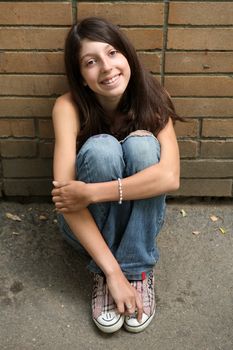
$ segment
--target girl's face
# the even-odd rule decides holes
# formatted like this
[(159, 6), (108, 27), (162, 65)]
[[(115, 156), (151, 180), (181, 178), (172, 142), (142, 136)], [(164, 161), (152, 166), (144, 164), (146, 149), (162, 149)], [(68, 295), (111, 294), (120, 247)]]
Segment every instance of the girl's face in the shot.
[(96, 95), (103, 108), (110, 108), (114, 109), (117, 105), (126, 89), (130, 79), (131, 71), (127, 60), (124, 55), (117, 51), (114, 47), (107, 43), (94, 41), (87, 39), (83, 39), (80, 55), (80, 69), (84, 81), (84, 85), (87, 85)]

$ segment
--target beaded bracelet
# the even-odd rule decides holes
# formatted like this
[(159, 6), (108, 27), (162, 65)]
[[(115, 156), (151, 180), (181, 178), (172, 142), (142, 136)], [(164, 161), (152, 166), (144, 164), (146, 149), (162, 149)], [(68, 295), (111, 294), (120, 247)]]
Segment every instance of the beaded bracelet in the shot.
[(122, 204), (123, 198), (123, 196), (122, 183), (120, 178), (118, 178), (118, 183), (119, 195), (119, 199), (118, 204)]

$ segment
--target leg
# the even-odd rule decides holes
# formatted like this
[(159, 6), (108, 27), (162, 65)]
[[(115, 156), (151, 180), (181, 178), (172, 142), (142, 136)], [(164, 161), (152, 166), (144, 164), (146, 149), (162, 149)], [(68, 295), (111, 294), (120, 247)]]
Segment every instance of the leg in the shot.
[[(165, 211), (165, 195), (148, 199), (133, 201), (127, 227), (116, 255), (123, 271), (131, 281), (131, 285), (135, 288), (141, 297), (143, 305), (143, 315), (140, 324), (135, 315), (125, 317), (124, 326), (130, 332), (137, 333), (143, 331), (151, 322), (155, 314), (154, 278), (153, 269), (154, 265), (158, 259), (158, 250), (156, 246), (156, 237), (162, 225)], [(126, 167), (126, 172), (125, 176), (130, 176), (146, 168), (159, 162), (160, 158), (160, 146), (158, 140), (151, 134), (145, 131), (139, 130), (131, 134), (122, 142), (122, 146)]]
[[(106, 181), (110, 181), (122, 176), (125, 165), (124, 163), (122, 149), (118, 141), (109, 136), (103, 135), (91, 138), (87, 142), (81, 149), (77, 158), (77, 173), (78, 179), (88, 182)], [(120, 231), (124, 232), (125, 228), (121, 229), (123, 221), (120, 218), (118, 211), (121, 207), (116, 203), (100, 203), (77, 213), (66, 215), (67, 221), (77, 236), (90, 253), (95, 251), (96, 247), (92, 242), (92, 234), (96, 239), (97, 245), (105, 247), (102, 243), (103, 241), (100, 235), (100, 231), (109, 247), (114, 252), (116, 245), (117, 236)], [(119, 329), (122, 325), (124, 321), (124, 316), (116, 312), (116, 305), (102, 276), (95, 274), (96, 278), (93, 291), (92, 307), (93, 313), (93, 320), (100, 329), (105, 332), (113, 332)], [(88, 268), (94, 272), (100, 272), (98, 267), (92, 259)], [(102, 249), (108, 256), (108, 250)], [(98, 228), (94, 224), (93, 218), (96, 221)], [(122, 284), (123, 289), (129, 288)], [(127, 282), (131, 289), (133, 288)]]
[[(157, 235), (161, 228), (163, 222), (165, 210), (165, 195), (161, 195), (150, 199), (132, 201), (126, 229), (116, 252), (116, 257), (123, 271), (129, 279), (136, 280), (141, 278), (141, 273), (151, 271), (159, 257), (159, 255), (155, 240)], [(122, 148), (126, 165), (125, 172), (125, 176), (129, 176), (159, 162), (160, 158), (160, 146), (158, 141), (153, 135), (144, 132), (138, 131), (127, 137), (122, 143)]]

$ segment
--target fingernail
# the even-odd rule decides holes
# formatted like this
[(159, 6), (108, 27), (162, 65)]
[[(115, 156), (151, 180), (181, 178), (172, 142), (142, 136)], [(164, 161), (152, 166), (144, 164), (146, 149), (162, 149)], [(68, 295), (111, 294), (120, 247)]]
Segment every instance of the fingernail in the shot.
[(54, 186), (57, 186), (58, 184), (58, 182), (56, 181), (54, 181), (52, 182)]

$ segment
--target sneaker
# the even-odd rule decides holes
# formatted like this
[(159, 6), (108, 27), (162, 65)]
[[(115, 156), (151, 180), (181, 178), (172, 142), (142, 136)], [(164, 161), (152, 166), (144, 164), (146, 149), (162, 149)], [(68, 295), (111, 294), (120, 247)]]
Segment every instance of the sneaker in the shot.
[(93, 291), (92, 296), (92, 316), (93, 320), (98, 328), (103, 332), (108, 333), (112, 333), (118, 331), (122, 326), (124, 322), (124, 316), (118, 313), (117, 312), (117, 308), (115, 303), (108, 289), (108, 287), (105, 281), (105, 277), (99, 274), (95, 274), (94, 279)]
[(137, 313), (125, 317), (124, 326), (126, 330), (130, 332), (137, 333), (142, 331), (149, 325), (153, 318), (155, 314), (155, 305), (154, 282), (154, 277), (152, 270), (147, 277), (146, 273), (142, 273), (142, 280), (136, 281), (132, 281), (130, 282), (135, 288), (141, 297), (143, 305), (143, 313), (141, 323), (137, 319)]

